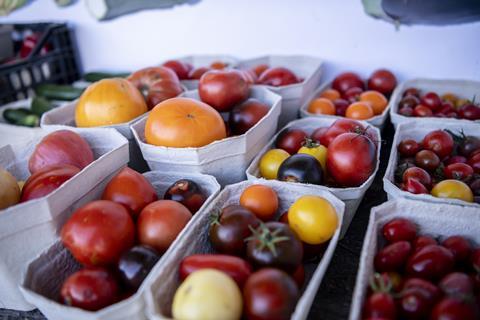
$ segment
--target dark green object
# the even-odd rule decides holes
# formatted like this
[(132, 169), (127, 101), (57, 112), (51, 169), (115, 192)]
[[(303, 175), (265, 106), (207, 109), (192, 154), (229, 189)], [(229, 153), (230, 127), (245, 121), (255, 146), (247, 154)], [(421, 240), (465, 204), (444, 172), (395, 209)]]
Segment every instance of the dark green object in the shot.
[(23, 108), (18, 108), (14, 109), (8, 109), (4, 110), (3, 115), (4, 119), (8, 122), (12, 124), (26, 126), (31, 127), (35, 127), (39, 125), (39, 117), (31, 112), (29, 109)]
[(70, 101), (79, 98), (82, 93), (84, 89), (82, 89), (67, 85), (45, 84), (39, 84), (35, 89), (36, 94), (50, 100), (65, 100)]
[(30, 109), (33, 114), (40, 116), (44, 113), (52, 109), (53, 107), (52, 103), (45, 98), (43, 97), (38, 96), (33, 98), (31, 103), (31, 107)]
[(103, 79), (112, 78), (124, 78), (128, 77), (131, 73), (118, 73), (98, 72), (90, 72), (85, 74), (84, 73), (83, 79), (88, 82), (95, 82), (99, 81)]

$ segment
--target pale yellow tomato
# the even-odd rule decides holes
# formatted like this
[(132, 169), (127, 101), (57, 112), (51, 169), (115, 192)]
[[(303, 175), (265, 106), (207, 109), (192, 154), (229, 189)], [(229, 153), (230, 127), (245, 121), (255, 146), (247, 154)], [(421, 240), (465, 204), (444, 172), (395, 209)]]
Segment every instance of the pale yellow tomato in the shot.
[(326, 171), (326, 170), (327, 148), (324, 146), (320, 144), (313, 142), (311, 144), (307, 144), (301, 147), (297, 153), (313, 155), (311, 156), (315, 157), (319, 162), (324, 172)]
[(271, 149), (263, 155), (260, 161), (259, 168), (261, 176), (266, 179), (276, 179), (277, 177), (278, 170), (283, 161), (291, 155), (283, 149)]
[(469, 202), (473, 202), (474, 198), (472, 190), (462, 181), (451, 179), (447, 179), (449, 180), (444, 180), (435, 185), (431, 191), (431, 194), (436, 197), (443, 198), (448, 198), (457, 199)]

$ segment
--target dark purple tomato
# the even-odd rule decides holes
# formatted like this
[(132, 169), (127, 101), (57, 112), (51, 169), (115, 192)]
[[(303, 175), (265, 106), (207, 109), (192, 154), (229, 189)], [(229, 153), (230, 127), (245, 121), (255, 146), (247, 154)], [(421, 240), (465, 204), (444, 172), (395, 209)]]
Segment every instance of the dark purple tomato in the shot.
[(182, 179), (177, 181), (168, 188), (164, 195), (164, 199), (168, 200), (172, 200), (178, 202), (182, 204), (189, 209), (192, 214), (196, 213), (200, 208), (208, 197), (203, 193), (198, 184), (191, 180), (187, 179)]
[(420, 96), (420, 91), (416, 88), (407, 88), (403, 93), (403, 97), (409, 96), (413, 96), (418, 97)]
[(374, 319), (396, 319), (397, 313), (396, 309), (395, 302), (391, 294), (383, 292), (376, 292), (369, 296), (366, 301), (364, 306), (363, 313), (363, 318)]
[(136, 291), (140, 286), (155, 264), (159, 260), (160, 256), (156, 250), (148, 246), (142, 245), (133, 247), (122, 255), (117, 265), (117, 268), (119, 272), (120, 279), (124, 285), (128, 288)]
[(417, 180), (423, 185), (427, 188), (430, 188), (432, 184), (432, 179), (429, 173), (424, 170), (424, 169), (417, 167), (413, 167), (405, 170), (403, 176), (403, 181), (405, 182), (409, 179), (415, 179)]
[(474, 172), (473, 168), (467, 164), (463, 163), (456, 163), (448, 165), (444, 169), (444, 174), (445, 178), (449, 179), (453, 179), (457, 180), (466, 181), (470, 179), (473, 176)]
[(467, 104), (460, 108), (458, 112), (459, 117), (463, 119), (474, 120), (480, 120), (480, 107), (477, 106), (473, 104)]
[(456, 113), (455, 108), (452, 102), (448, 101), (443, 101), (445, 102), (442, 102), (441, 106), (438, 110), (437, 113), (442, 113), (446, 115), (452, 112)]
[(403, 185), (403, 190), (413, 194), (428, 194), (429, 192), (426, 186), (424, 185), (418, 180), (414, 178), (407, 178)]
[(447, 249), (438, 245), (428, 245), (414, 253), (408, 260), (406, 267), (407, 274), (410, 276), (418, 277), (431, 280), (440, 279), (445, 275), (452, 271), (455, 263), (453, 254)]
[(413, 248), (414, 252), (415, 252), (428, 245), (437, 244), (439, 243), (432, 237), (428, 236), (420, 236), (416, 238), (413, 243)]
[(406, 108), (408, 107), (409, 108), (413, 109), (418, 105), (420, 104), (420, 99), (415, 96), (411, 95), (403, 98), (399, 103), (399, 109)]
[(396, 218), (385, 224), (382, 229), (382, 233), (384, 237), (387, 241), (391, 243), (401, 241), (411, 241), (415, 239), (417, 233), (417, 229), (414, 223), (409, 220), (402, 218)]
[(433, 111), (435, 111), (439, 109), (441, 107), (442, 103), (441, 99), (440, 98), (436, 93), (432, 92), (427, 92), (421, 99), (421, 104), (429, 108)]
[(335, 107), (336, 113), (336, 115), (341, 116), (345, 116), (346, 110), (350, 104), (349, 103), (347, 100), (343, 99), (335, 99), (333, 102)]
[(296, 153), (302, 146), (302, 144), (309, 135), (301, 129), (286, 129), (281, 132), (277, 138), (275, 143), (275, 147), (282, 149), (286, 151), (291, 155)]
[(322, 168), (320, 164), (316, 158), (310, 155), (306, 154), (294, 154), (289, 157), (283, 161), (278, 170), (277, 176), (277, 180), (291, 182), (306, 183), (311, 184), (315, 184), (319, 185), (323, 183), (323, 172)]
[(474, 284), (471, 278), (467, 274), (460, 272), (453, 272), (440, 279), (439, 286), (443, 292), (446, 296), (455, 297), (459, 298), (472, 296), (474, 292)]
[(432, 117), (433, 115), (433, 114), (432, 110), (425, 106), (421, 104), (418, 104), (413, 110), (413, 116), (418, 117)]
[(415, 164), (419, 167), (420, 167), (428, 171), (433, 172), (440, 164), (440, 160), (438, 156), (432, 151), (428, 150), (421, 150), (416, 154), (415, 159)]
[(441, 160), (445, 158), (445, 157), (450, 156), (454, 149), (454, 142), (452, 136), (448, 132), (441, 130), (436, 130), (429, 133), (424, 137), (423, 142), (423, 148), (435, 152)]
[(473, 320), (477, 319), (477, 313), (473, 304), (458, 299), (446, 297), (435, 306), (430, 317), (430, 320)]
[(474, 153), (468, 160), (468, 164), (473, 168), (475, 173), (478, 174), (480, 174), (480, 152), (476, 153)]
[(407, 139), (402, 141), (401, 141), (397, 148), (402, 157), (411, 157), (416, 155), (422, 148), (422, 146), (414, 140), (412, 139)]
[(386, 69), (380, 69), (373, 72), (369, 78), (367, 84), (369, 90), (374, 90), (379, 92), (387, 96), (391, 94), (395, 88), (397, 84), (397, 80), (394, 74), (390, 71)]
[(407, 241), (400, 241), (393, 243), (386, 246), (377, 253), (374, 260), (375, 270), (379, 272), (401, 271), (407, 260), (412, 248), (410, 243)]
[(233, 135), (240, 135), (245, 133), (262, 119), (269, 111), (269, 107), (262, 102), (256, 99), (251, 98), (246, 101), (238, 105), (233, 108), (229, 115), (229, 126)]
[(467, 136), (462, 139), (462, 140), (458, 147), (458, 150), (459, 154), (467, 158), (471, 156), (473, 152), (480, 149), (480, 138), (479, 138), (472, 136)]
[(470, 182), (469, 186), (472, 191), (475, 197), (476, 196), (480, 196), (480, 177), (477, 177)]

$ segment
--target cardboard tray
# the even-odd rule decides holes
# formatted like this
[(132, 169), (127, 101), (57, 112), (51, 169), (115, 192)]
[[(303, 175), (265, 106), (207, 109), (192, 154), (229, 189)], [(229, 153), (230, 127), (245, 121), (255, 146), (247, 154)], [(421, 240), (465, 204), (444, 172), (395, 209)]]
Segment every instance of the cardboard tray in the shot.
[[(187, 230), (182, 236), (175, 251), (171, 254), (163, 267), (163, 271), (152, 283), (146, 293), (147, 299), (147, 314), (150, 319), (167, 319), (171, 317), (170, 310), (174, 294), (179, 284), (178, 277), (178, 266), (183, 258), (196, 253), (213, 253), (208, 237), (209, 222), (212, 214), (231, 204), (238, 204), (239, 198), (244, 189), (253, 184), (263, 184), (272, 187), (280, 197), (278, 213), (286, 211), (297, 198), (304, 195), (316, 195), (326, 198), (335, 208), (339, 218), (339, 227), (342, 223), (344, 210), (344, 204), (334, 196), (326, 190), (314, 189), (301, 185), (289, 185), (274, 181), (246, 181), (227, 186), (202, 212), (199, 222)], [(310, 308), (337, 244), (339, 238), (340, 228), (337, 228), (321, 260), (312, 272), (311, 277), (306, 279), (302, 294), (298, 302), (294, 313), (291, 318), (297, 320), (306, 319)]]

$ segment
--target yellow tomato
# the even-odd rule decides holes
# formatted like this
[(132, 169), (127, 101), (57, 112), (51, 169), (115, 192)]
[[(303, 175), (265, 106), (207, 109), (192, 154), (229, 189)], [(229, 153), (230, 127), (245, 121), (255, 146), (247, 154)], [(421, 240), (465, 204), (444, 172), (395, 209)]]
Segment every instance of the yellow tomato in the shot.
[(308, 196), (303, 196), (296, 200), (289, 209), (288, 214), (288, 223), (291, 228), (303, 242), (314, 245), (323, 243), (330, 240), (338, 226), (338, 217), (335, 209), (329, 201), (319, 196), (307, 195)]
[(261, 176), (266, 179), (276, 179), (277, 177), (278, 170), (283, 161), (291, 155), (283, 149), (271, 149), (263, 155), (260, 161), (259, 168)]
[(140, 91), (132, 84), (128, 80), (117, 78), (104, 79), (89, 86), (81, 96), (77, 104), (75, 111), (75, 120), (77, 127), (92, 127), (117, 124), (124, 123), (134, 119), (148, 111), (146, 103)]
[(431, 194), (436, 197), (443, 198), (448, 198), (457, 199), (469, 202), (473, 202), (474, 198), (472, 191), (464, 182), (458, 180), (448, 179), (449, 180), (444, 180), (435, 185), (431, 191)]
[(324, 172), (326, 171), (326, 167), (327, 149), (326, 147), (310, 140), (302, 147), (301, 147), (297, 153), (306, 154), (312, 155), (314, 157), (319, 161)]
[(7, 171), (0, 167), (0, 210), (5, 209), (18, 203), (20, 200), (21, 191), (14, 176)]

